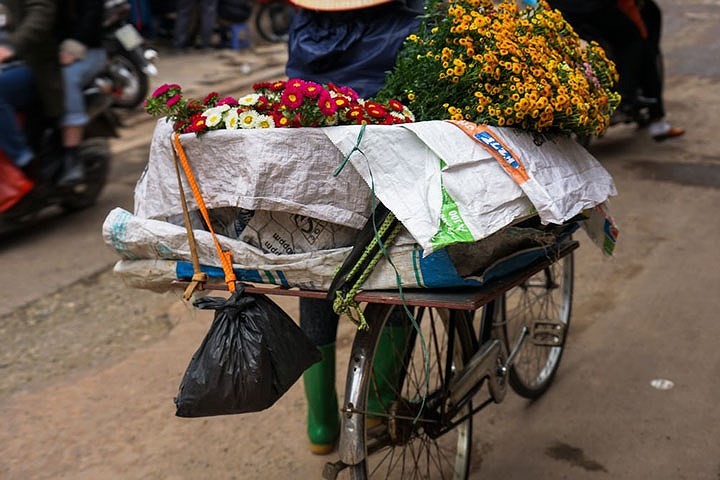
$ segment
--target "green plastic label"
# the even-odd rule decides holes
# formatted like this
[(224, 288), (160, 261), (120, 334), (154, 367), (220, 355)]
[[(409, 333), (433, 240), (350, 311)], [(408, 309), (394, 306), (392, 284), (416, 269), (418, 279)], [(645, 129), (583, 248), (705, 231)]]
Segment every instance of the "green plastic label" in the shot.
[(430, 242), (434, 251), (452, 244), (475, 241), (469, 229), (465, 223), (461, 215), (457, 204), (447, 191), (443, 185), (441, 185), (442, 197), (442, 204), (439, 229)]

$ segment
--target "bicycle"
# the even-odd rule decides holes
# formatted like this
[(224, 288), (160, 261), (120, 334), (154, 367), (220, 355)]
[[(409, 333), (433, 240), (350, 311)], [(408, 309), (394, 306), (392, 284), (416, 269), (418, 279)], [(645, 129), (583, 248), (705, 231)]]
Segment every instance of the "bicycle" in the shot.
[[(509, 385), (519, 395), (529, 399), (539, 398), (552, 384), (563, 353), (571, 316), (574, 271), (573, 252), (580, 244), (566, 234), (542, 254), (475, 288), (398, 291), (361, 291), (354, 300), (366, 304), (364, 315), (369, 328), (357, 330), (351, 350), (341, 415), (342, 419), (338, 461), (326, 463), (323, 474), (324, 479), (336, 479), (343, 472), (354, 480), (373, 478), (467, 478), (471, 463), (473, 415), (493, 403), (502, 403)], [(400, 364), (395, 374), (382, 377), (373, 369), (381, 336), (391, 328), (401, 333), (391, 357)], [(325, 298), (324, 292), (249, 285), (244, 288), (249, 293)], [(482, 401), (474, 402), (486, 384), (488, 393)], [(408, 316), (392, 315), (397, 308), (405, 309)], [(405, 323), (397, 324), (397, 318), (404, 318)]]

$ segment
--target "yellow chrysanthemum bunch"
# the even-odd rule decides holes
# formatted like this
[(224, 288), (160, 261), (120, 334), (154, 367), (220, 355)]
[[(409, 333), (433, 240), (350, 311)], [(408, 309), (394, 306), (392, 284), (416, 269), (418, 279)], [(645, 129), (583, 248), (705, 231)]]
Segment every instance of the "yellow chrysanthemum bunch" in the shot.
[(496, 4), (491, 0), (431, 0), (426, 7), (426, 14), (417, 33), (408, 37), (379, 97), (404, 99), (418, 120), (452, 119), (499, 126), (508, 126), (537, 131), (558, 130), (585, 135), (601, 135), (609, 125), (609, 117), (619, 103), (620, 95), (612, 90), (617, 78), (615, 67), (599, 45), (582, 41), (558, 11), (551, 9), (545, 0), (541, 0), (536, 8), (519, 8), (514, 0), (505, 0)]

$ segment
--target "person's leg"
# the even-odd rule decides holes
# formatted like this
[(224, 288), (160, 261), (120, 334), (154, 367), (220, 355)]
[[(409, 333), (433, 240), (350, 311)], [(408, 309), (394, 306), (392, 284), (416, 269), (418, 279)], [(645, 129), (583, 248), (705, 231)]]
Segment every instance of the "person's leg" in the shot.
[(335, 385), (335, 347), (338, 319), (338, 315), (334, 313), (331, 301), (300, 298), (300, 327), (307, 336), (319, 349), (323, 357), (321, 361), (313, 365), (304, 372), (303, 380), (307, 403), (307, 432), (311, 444), (310, 448), (312, 453), (319, 454), (327, 454), (332, 452), (339, 433), (340, 424), (338, 403)]
[(218, 0), (203, 0), (201, 4), (201, 28), (200, 30), (202, 46), (204, 48), (211, 48), (213, 45), (212, 40), (217, 24), (217, 10)]
[(34, 94), (34, 81), (30, 69), (25, 66), (9, 67), (0, 74), (0, 147), (5, 153), (17, 166), (24, 167), (30, 163), (34, 155), (28, 143), (25, 135), (17, 121), (17, 110), (26, 107), (31, 104)]
[(84, 169), (78, 154), (78, 149), (84, 138), (84, 127), (88, 121), (83, 91), (85, 87), (104, 66), (107, 59), (106, 51), (101, 48), (87, 50), (85, 57), (81, 60), (62, 67), (65, 96), (64, 97), (64, 112), (61, 122), (62, 142), (64, 150), (64, 156), (63, 171), (58, 181), (58, 185), (71, 185), (81, 180), (84, 175)]
[[(373, 373), (374, 383), (368, 396), (366, 409), (370, 414), (370, 419), (376, 418), (380, 419), (384, 413), (388, 412), (392, 403), (400, 393), (400, 381), (404, 366), (403, 362), (407, 353), (409, 341), (413, 327), (411, 321), (402, 307), (398, 306), (392, 312), (379, 337), (377, 349), (373, 359)], [(381, 414), (380, 418), (371, 414)]]
[(194, 14), (196, 4), (196, 0), (177, 0), (176, 5), (176, 14), (173, 39), (173, 44), (176, 49), (184, 49), (190, 47), (193, 40), (190, 36), (193, 24)]
[(648, 36), (644, 44), (644, 48), (641, 72), (641, 87), (644, 96), (656, 100), (650, 108), (650, 118), (653, 120), (663, 118), (665, 114), (662, 97), (663, 75), (662, 61), (660, 47), (661, 23), (661, 12), (658, 6), (650, 0), (644, 1), (640, 12), (647, 29)]
[(685, 130), (671, 125), (665, 118), (666, 115), (663, 96), (664, 73), (660, 43), (662, 24), (662, 14), (658, 5), (652, 0), (645, 0), (640, 11), (648, 32), (648, 37), (645, 43), (645, 53), (642, 66), (642, 88), (644, 95), (656, 100), (649, 108), (650, 123), (648, 127), (648, 132), (653, 139), (660, 141), (683, 135)]

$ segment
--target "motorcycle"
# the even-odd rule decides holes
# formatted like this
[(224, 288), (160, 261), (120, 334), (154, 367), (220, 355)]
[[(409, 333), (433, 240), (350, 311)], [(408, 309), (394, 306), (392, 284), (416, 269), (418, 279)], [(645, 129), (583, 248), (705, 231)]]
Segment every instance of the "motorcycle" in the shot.
[(105, 18), (103, 22), (105, 33), (104, 46), (108, 56), (108, 63), (105, 73), (106, 80), (111, 85), (114, 102), (114, 106), (125, 109), (132, 109), (140, 105), (148, 95), (149, 87), (149, 77), (157, 74), (157, 68), (153, 63), (157, 57), (157, 51), (145, 47), (145, 42), (141, 35), (130, 22), (130, 5), (127, 0), (105, 0)]
[[(84, 175), (81, 181), (71, 186), (60, 186), (57, 182), (63, 170), (63, 149), (60, 129), (55, 121), (27, 114), (40, 109), (31, 108), (26, 112), (18, 112), (19, 118), (23, 119), (23, 127), (30, 145), (36, 153), (35, 168), (32, 180), (0, 150), (0, 235), (20, 229), (35, 222), (53, 207), (59, 207), (65, 211), (76, 211), (93, 206), (107, 181), (111, 157), (109, 137), (117, 137), (118, 120), (112, 112), (113, 97), (97, 77), (83, 92), (89, 120), (84, 131), (84, 139), (79, 148), (78, 154), (84, 166)], [(4, 63), (0, 69), (12, 67)]]
[(288, 0), (258, 0), (259, 5), (255, 14), (255, 23), (256, 29), (261, 36), (266, 40), (273, 43), (286, 42), (288, 39), (289, 28), (295, 12), (295, 6)]

